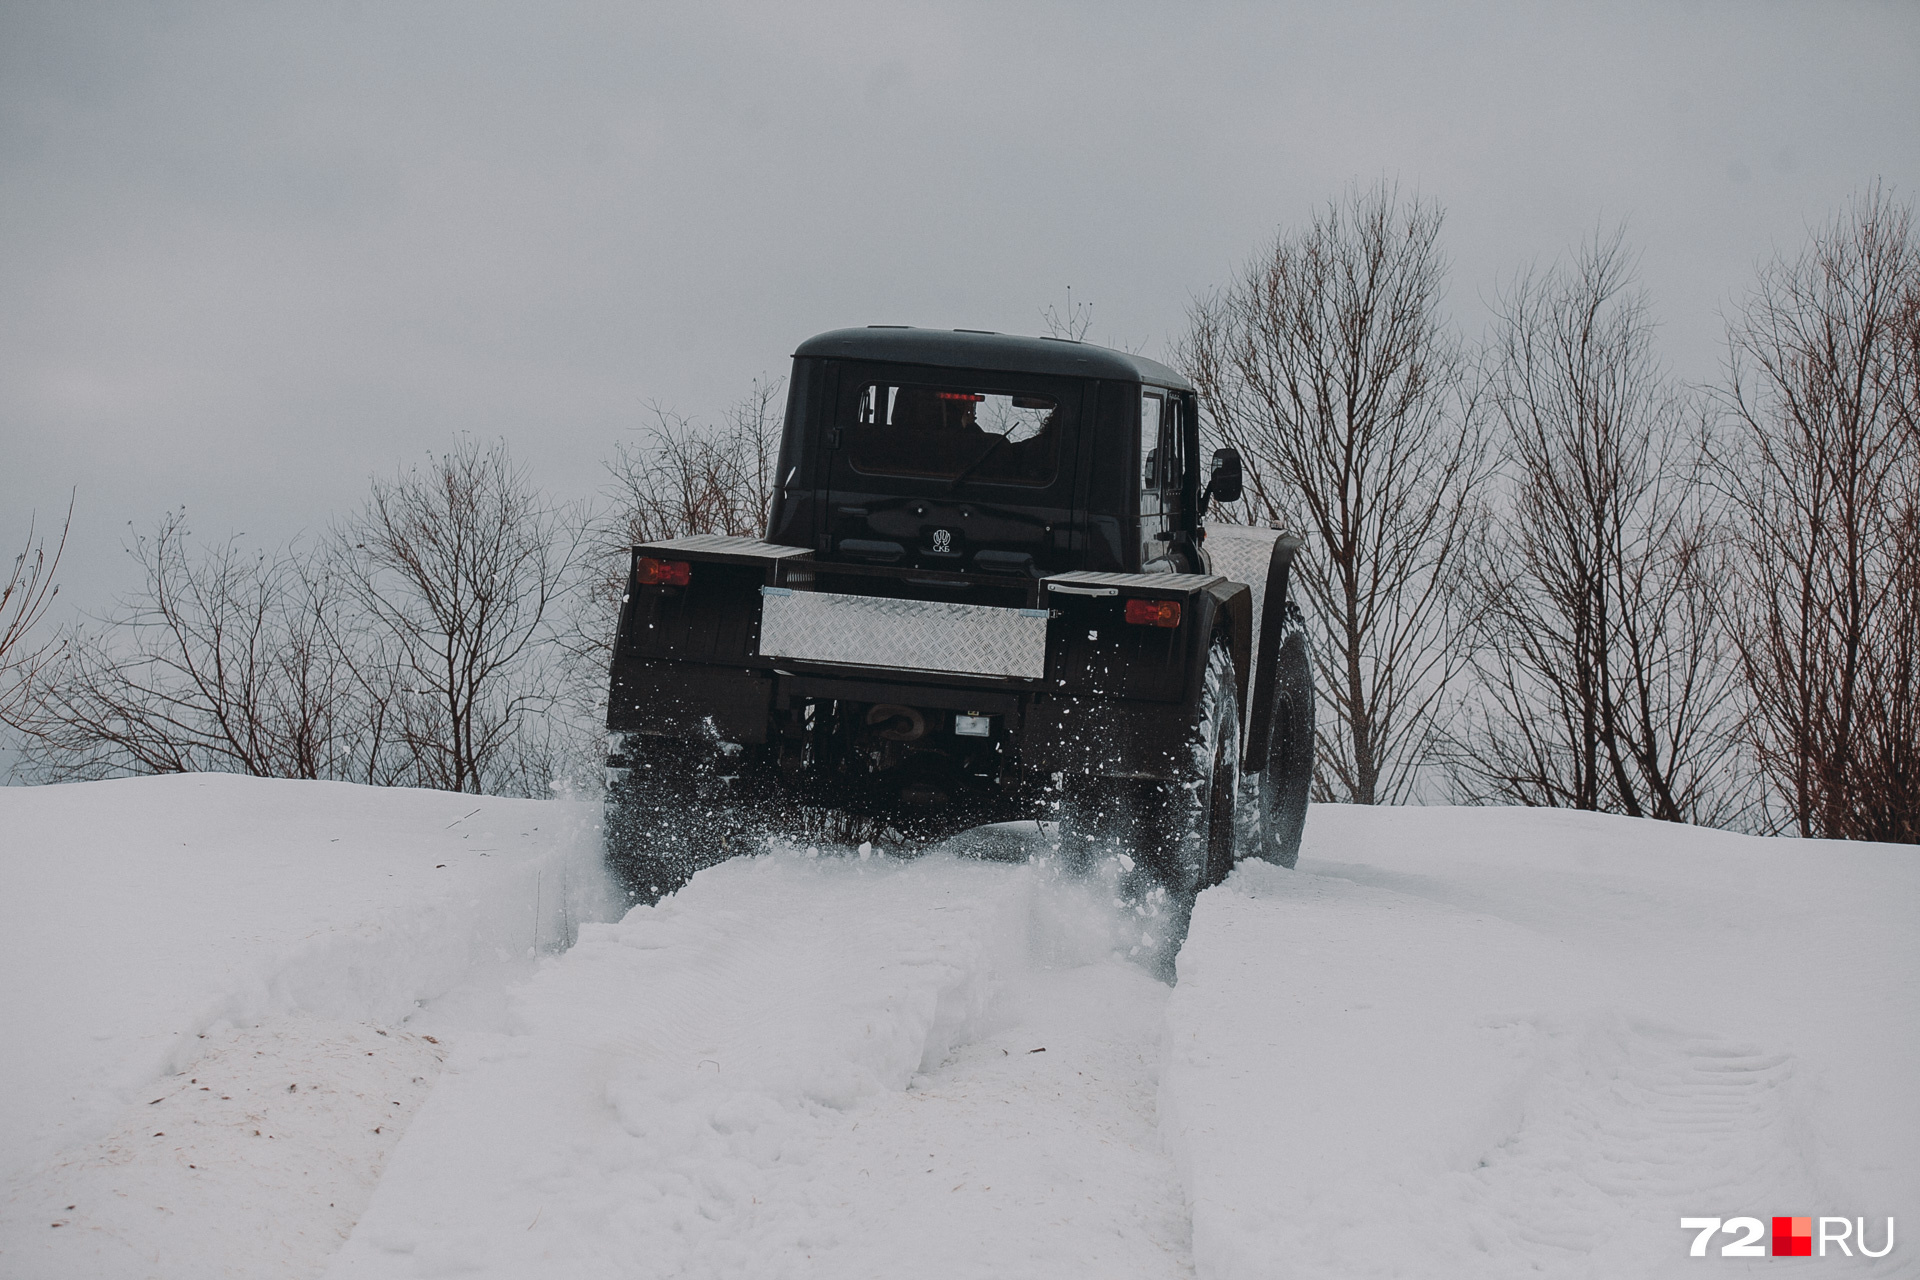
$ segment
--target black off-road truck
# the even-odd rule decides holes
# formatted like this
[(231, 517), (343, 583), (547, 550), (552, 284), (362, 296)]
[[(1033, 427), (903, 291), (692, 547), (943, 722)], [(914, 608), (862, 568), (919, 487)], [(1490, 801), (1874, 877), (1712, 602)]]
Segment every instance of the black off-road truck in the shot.
[(821, 334), (795, 352), (778, 475), (764, 539), (691, 535), (635, 546), (612, 659), (606, 834), (609, 863), (634, 897), (653, 901), (706, 865), (756, 847), (767, 831), (821, 829), (923, 841), (987, 823), (1039, 818), (1070, 864), (1110, 847), (1185, 903), (1244, 856), (1294, 864), (1313, 770), (1313, 698), (1306, 631), (1287, 587), (1298, 539), (1270, 529), (1204, 523), (1208, 503), (1240, 497), (1241, 460), (1226, 448), (1199, 459), (1194, 389), (1176, 372), (1151, 360), (1079, 342), (876, 325)]

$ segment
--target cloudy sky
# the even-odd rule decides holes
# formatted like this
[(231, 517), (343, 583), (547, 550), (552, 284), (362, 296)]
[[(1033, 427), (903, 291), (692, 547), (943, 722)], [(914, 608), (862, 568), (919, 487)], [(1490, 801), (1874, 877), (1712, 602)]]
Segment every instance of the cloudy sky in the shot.
[(506, 437), (547, 486), (570, 497), (594, 491), (614, 443), (643, 427), (650, 402), (708, 417), (783, 365), (796, 341), (825, 328), (876, 321), (1040, 332), (1043, 307), (1092, 302), (1095, 338), (1158, 354), (1194, 295), (1222, 283), (1259, 244), (1353, 182), (1388, 178), (1445, 206), (1454, 313), (1471, 336), (1515, 268), (1554, 258), (1596, 227), (1627, 223), (1676, 374), (1712, 378), (1726, 315), (1761, 258), (1796, 247), (1853, 192), (1879, 178), (1909, 200), (1920, 190), (1920, 6), (1912, 3), (1559, 5), (1081, 4), (44, 4), (7, 0), (0, 16), (0, 534), (11, 553), (36, 507), (44, 519), (78, 491), (65, 598), (96, 606), (128, 580), (117, 549), (128, 530), (184, 504), (199, 535), (284, 540), (355, 504), (370, 473), (390, 473), (465, 432)]

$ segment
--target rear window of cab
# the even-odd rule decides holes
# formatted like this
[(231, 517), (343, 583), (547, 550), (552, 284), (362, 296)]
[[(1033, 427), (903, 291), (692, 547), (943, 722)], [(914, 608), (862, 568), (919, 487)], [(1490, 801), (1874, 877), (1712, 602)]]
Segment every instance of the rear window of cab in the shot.
[(961, 375), (936, 381), (859, 376), (843, 382), (836, 423), (844, 432), (847, 463), (860, 474), (967, 483), (1046, 487), (1056, 479), (1061, 446), (1078, 394), (1071, 384), (1010, 387), (989, 375), (976, 379)]

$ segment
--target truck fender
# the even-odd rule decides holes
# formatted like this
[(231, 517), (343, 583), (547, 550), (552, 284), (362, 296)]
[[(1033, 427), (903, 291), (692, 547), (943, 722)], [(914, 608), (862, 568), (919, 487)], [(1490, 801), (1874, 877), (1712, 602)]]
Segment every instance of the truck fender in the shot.
[(1245, 706), (1249, 679), (1253, 676), (1252, 631), (1252, 596), (1245, 584), (1220, 580), (1196, 597), (1195, 644), (1189, 655), (1188, 689), (1197, 697), (1202, 686), (1212, 634), (1220, 631), (1227, 638), (1234, 668), (1237, 700)]
[(1298, 535), (1284, 534), (1274, 541), (1267, 571), (1267, 582), (1263, 600), (1258, 652), (1255, 656), (1255, 700), (1250, 707), (1243, 768), (1251, 773), (1265, 769), (1272, 728), (1275, 683), (1280, 650), (1286, 637), (1291, 564), (1304, 542)]

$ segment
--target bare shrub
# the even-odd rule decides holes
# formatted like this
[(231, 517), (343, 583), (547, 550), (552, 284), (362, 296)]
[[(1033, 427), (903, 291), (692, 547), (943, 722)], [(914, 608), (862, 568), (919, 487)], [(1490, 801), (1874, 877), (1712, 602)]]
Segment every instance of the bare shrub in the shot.
[(67, 631), (61, 661), (46, 670), (19, 722), (29, 736), (23, 753), (35, 771), (54, 781), (127, 773), (222, 771), (265, 776), (378, 780), (379, 738), (365, 732), (367, 708), (357, 697), (349, 659), (326, 635), (339, 602), (306, 578), (302, 551), (252, 552), (233, 540), (194, 552), (183, 513), (175, 511), (128, 549), (142, 570), (143, 584), (112, 613)]
[(1654, 329), (1645, 296), (1634, 290), (1622, 233), (1586, 244), (1572, 265), (1522, 276), (1506, 295), (1489, 355), (1486, 402), (1500, 426), (1506, 484), (1484, 557), (1474, 563), (1477, 688), (1454, 755), (1470, 796), (1504, 802), (1600, 810), (1679, 821), (1726, 822), (1738, 808), (1738, 781), (1731, 775), (1731, 679), (1719, 609), (1718, 562), (1695, 404), (1663, 376), (1654, 352)]
[(1920, 762), (1916, 761), (1920, 587), (1916, 585), (1916, 495), (1920, 495), (1920, 433), (1914, 429), (1914, 318), (1920, 255), (1912, 234), (1912, 210), (1875, 187), (1818, 232), (1798, 258), (1766, 264), (1729, 334), (1728, 404), (1740, 446), (1723, 457), (1718, 474), (1735, 505), (1730, 585), (1739, 610), (1735, 633), (1752, 707), (1752, 741), (1781, 808), (1780, 825), (1804, 836), (1920, 841)]
[(1462, 350), (1440, 313), (1446, 263), (1438, 245), (1443, 216), (1438, 207), (1383, 184), (1330, 204), (1302, 230), (1280, 235), (1226, 291), (1197, 303), (1174, 358), (1197, 386), (1212, 438), (1237, 449), (1245, 462), (1247, 493), (1238, 518), (1278, 522), (1316, 535), (1295, 564), (1325, 641), (1316, 651), (1317, 685), (1335, 714), (1317, 717), (1322, 797), (1371, 804), (1405, 799), (1414, 793), (1422, 768), (1436, 759), (1438, 713), (1463, 661), (1451, 589), (1475, 539), (1476, 489), (1489, 470), (1485, 433), (1467, 395)]
[(196, 549), (178, 511), (128, 548), (142, 569), (142, 585), (112, 612), (65, 633), (60, 661), (47, 666), (19, 717), (29, 769), (51, 781), (156, 772), (214, 771), (543, 795), (569, 728), (543, 719), (554, 700), (553, 619), (577, 544), (575, 513), (548, 505), (512, 462), (504, 445), (462, 443), (428, 468), (374, 483), (365, 509), (317, 546), (253, 552), (236, 540)]

